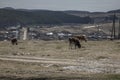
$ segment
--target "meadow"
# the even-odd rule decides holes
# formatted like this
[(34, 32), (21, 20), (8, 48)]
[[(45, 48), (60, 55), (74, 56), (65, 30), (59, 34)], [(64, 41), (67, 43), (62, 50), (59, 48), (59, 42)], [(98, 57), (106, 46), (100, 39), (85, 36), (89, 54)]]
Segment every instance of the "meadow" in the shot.
[(57, 41), (59, 40), (49, 41), (45, 41), (39, 40), (41, 41), (34, 40), (30, 40), (32, 41), (18, 41), (18, 45), (13, 45), (8, 41), (1, 41), (0, 44), (0, 79), (3, 80), (74, 80), (119, 80), (120, 78), (120, 40), (110, 41), (111, 40), (99, 41), (91, 41), (85, 42), (83, 41), (81, 42), (82, 48), (73, 49), (69, 49), (69, 45), (67, 40)]

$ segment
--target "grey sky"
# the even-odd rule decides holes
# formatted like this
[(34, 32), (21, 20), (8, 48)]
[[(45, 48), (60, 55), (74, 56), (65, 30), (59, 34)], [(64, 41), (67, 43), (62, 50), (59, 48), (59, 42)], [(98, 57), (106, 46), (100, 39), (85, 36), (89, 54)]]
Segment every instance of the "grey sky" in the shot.
[(19, 8), (30, 9), (40, 9), (55, 10), (77, 10), (92, 11), (107, 11), (116, 9), (120, 9), (120, 0), (0, 0), (0, 8), (7, 7)]

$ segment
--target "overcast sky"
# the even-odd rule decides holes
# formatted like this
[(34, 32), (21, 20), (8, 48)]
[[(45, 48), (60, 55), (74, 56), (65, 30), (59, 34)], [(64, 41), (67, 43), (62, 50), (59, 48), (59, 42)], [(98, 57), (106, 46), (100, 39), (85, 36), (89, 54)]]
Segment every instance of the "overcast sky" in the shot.
[(116, 9), (120, 9), (120, 0), (0, 0), (0, 8), (7, 7), (19, 8), (30, 9), (40, 9), (55, 10), (76, 10), (89, 11), (93, 12), (98, 11), (102, 11), (106, 12), (107, 11)]

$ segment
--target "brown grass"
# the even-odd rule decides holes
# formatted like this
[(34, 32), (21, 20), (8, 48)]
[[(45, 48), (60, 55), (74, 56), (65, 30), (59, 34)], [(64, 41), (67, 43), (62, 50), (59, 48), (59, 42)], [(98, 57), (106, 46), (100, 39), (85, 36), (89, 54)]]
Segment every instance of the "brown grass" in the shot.
[(68, 42), (66, 41), (19, 41), (18, 45), (11, 45), (10, 42), (0, 42), (0, 55), (18, 55), (31, 56), (48, 57), (60, 58), (60, 59), (64, 58), (64, 59), (68, 58), (69, 59), (76, 59), (80, 57), (95, 59), (98, 57), (98, 58), (102, 56), (103, 57), (117, 59), (119, 59), (120, 55), (119, 52), (120, 54), (120, 42), (118, 41), (88, 41), (87, 43), (83, 42), (80, 44), (82, 44), (82, 48), (80, 49), (69, 49)]
[[(8, 61), (0, 60), (0, 77), (3, 76), (15, 76), (27, 78), (30, 77), (38, 78), (43, 77), (54, 78), (59, 77), (59, 78), (63, 77), (64, 80), (64, 76), (66, 79), (75, 78), (86, 78), (82, 80), (96, 80), (96, 75), (97, 75), (98, 80), (105, 80), (111, 78), (113, 78), (113, 80), (119, 80), (120, 78), (119, 76), (118, 78), (119, 73), (118, 72), (117, 77), (112, 70), (111, 72), (110, 70), (115, 68), (119, 70), (119, 66), (113, 66), (120, 63), (115, 61), (120, 61), (120, 41), (109, 41), (105, 40), (107, 41), (89, 41), (86, 43), (81, 41), (82, 47), (81, 49), (69, 49), (68, 42), (66, 41), (19, 41), (18, 45), (11, 45), (10, 42), (0, 42), (0, 55), (9, 56), (7, 55), (20, 56), (30, 56), (46, 58), (63, 59), (82, 60), (86, 61), (85, 63), (87, 64), (87, 61), (96, 61), (100, 62), (101, 60), (104, 64), (106, 63), (113, 64), (112, 68), (111, 65), (108, 73), (108, 75), (105, 71), (105, 74), (96, 74), (93, 73), (81, 71), (75, 71), (65, 70), (61, 67), (65, 67), (68, 65), (50, 64), (46, 64), (36, 63), (30, 62), (32, 63), (24, 62)], [(104, 60), (109, 60), (108, 62), (106, 61), (104, 63)], [(11, 79), (7, 79), (5, 80), (9, 80)], [(105, 65), (108, 66), (109, 68), (109, 65)], [(102, 77), (100, 76), (102, 75)], [(113, 62), (110, 62), (111, 61)], [(47, 67), (48, 66), (50, 67)]]

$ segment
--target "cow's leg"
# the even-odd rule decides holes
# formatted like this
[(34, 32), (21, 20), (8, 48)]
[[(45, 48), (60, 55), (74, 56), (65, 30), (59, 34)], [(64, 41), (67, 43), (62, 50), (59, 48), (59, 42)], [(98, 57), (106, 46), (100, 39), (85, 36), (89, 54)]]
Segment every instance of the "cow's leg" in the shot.
[(76, 50), (76, 46), (77, 46), (75, 43), (75, 48)]
[(16, 44), (17, 45), (18, 45), (17, 41)]
[(69, 49), (71, 49), (71, 43), (69, 43)]
[(12, 42), (12, 45), (14, 45), (14, 42)]

